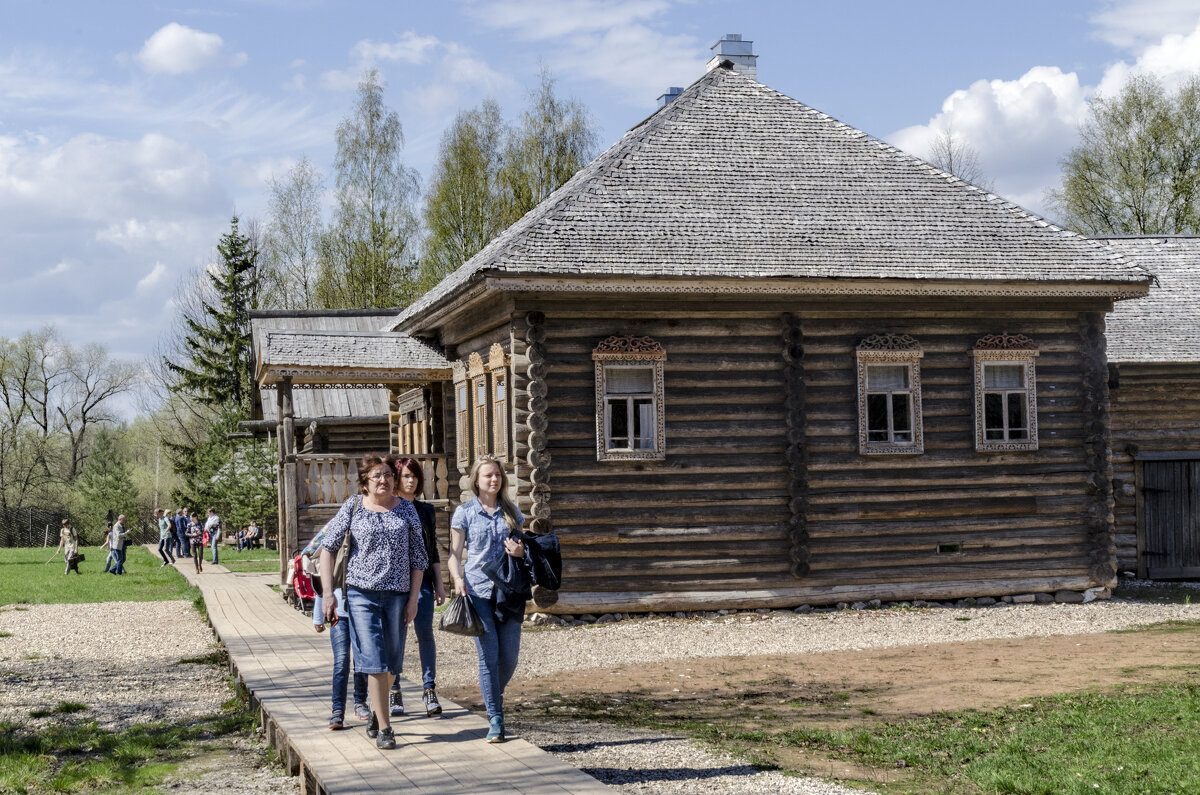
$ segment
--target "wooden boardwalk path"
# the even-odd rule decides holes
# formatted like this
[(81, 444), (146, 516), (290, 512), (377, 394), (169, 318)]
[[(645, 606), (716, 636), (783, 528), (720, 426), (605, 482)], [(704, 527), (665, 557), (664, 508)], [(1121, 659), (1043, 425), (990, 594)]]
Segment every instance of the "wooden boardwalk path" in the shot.
[[(447, 793), (596, 793), (612, 791), (591, 777), (519, 738), (498, 745), (483, 741), (488, 727), (485, 719), (443, 698), (444, 715), (432, 718), (409, 715), (392, 719), (398, 748), (381, 752), (365, 734), (365, 725), (349, 715), (345, 731), (328, 731), (332, 655), (327, 633), (313, 632), (310, 618), (291, 608), (271, 586), (279, 577), (274, 574), (236, 574), (206, 562), (203, 573), (195, 574), (192, 562), (181, 558), (175, 568), (201, 590), (214, 632), (227, 649), (234, 674), (248, 692), (252, 708), (258, 711), (266, 736), (291, 774), (300, 776), (302, 792), (334, 795), (404, 791)], [(402, 679), (405, 704), (421, 704), (421, 687)]]

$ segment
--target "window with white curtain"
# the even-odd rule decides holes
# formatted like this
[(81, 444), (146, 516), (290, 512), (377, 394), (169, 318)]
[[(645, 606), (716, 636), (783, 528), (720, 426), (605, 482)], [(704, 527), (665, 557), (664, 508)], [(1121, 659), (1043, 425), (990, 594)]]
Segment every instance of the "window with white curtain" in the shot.
[(666, 355), (661, 345), (647, 337), (624, 337), (614, 336), (602, 341), (593, 352), (596, 379), (597, 445), (597, 461), (642, 460), (663, 460), (665, 456), (663, 365)]
[(856, 349), (858, 390), (859, 453), (864, 454), (917, 454), (923, 452), (923, 438), (920, 375), (920, 363), (923, 353), (917, 341), (908, 335), (883, 334), (871, 336), (863, 340)]

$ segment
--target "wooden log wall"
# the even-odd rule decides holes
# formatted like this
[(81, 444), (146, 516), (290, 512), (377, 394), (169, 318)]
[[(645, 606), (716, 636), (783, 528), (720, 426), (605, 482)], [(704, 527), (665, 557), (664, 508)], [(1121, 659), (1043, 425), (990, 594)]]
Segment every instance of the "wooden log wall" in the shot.
[(1110, 394), (1112, 422), (1112, 483), (1115, 502), (1115, 539), (1118, 570), (1138, 573), (1144, 570), (1139, 559), (1137, 469), (1136, 455), (1143, 453), (1195, 452), (1200, 459), (1200, 363), (1159, 364), (1117, 363), (1112, 369)]
[[(570, 309), (546, 309), (544, 326), (548, 487), (554, 529), (564, 547), (564, 591), (687, 591), (704, 588), (733, 591), (755, 584), (795, 584), (790, 571), (788, 441), (783, 403), (786, 387), (780, 313), (728, 313), (684, 310), (580, 315)], [(591, 351), (602, 339), (615, 334), (649, 335), (665, 347), (664, 380), (667, 461), (663, 462), (597, 462), (595, 377)], [(570, 612), (569, 599), (560, 611)]]
[[(638, 311), (539, 301), (544, 315), (550, 505), (564, 551), (564, 586), (556, 612), (633, 609), (668, 610), (715, 606), (814, 604), (857, 598), (937, 598), (1091, 587), (1111, 578), (1111, 524), (1106, 537), (1090, 519), (1110, 497), (1102, 485), (1106, 464), (1095, 455), (1109, 443), (1107, 421), (1094, 376), (1103, 369), (1103, 330), (1083, 305), (1069, 303), (1039, 311), (912, 302), (901, 312), (894, 303), (779, 305), (772, 312), (731, 304), (729, 310), (640, 302)], [(596, 462), (595, 385), (591, 349), (612, 334), (649, 335), (665, 346), (666, 462)], [(911, 334), (921, 343), (925, 454), (866, 456), (858, 454), (855, 347), (862, 338), (875, 333)], [(1000, 332), (1029, 335), (1037, 344), (1039, 450), (981, 454), (974, 449), (974, 380), (972, 348), (979, 337)], [(525, 416), (518, 398), (517, 428)]]
[[(1108, 573), (1094, 571), (1097, 539), (1088, 521), (1096, 503), (1088, 485), (1107, 464), (1088, 448), (1090, 431), (1106, 440), (1107, 429), (1085, 402), (1084, 314), (1065, 311), (1025, 312), (948, 309), (933, 313), (887, 314), (860, 309), (854, 313), (816, 310), (801, 313), (804, 334), (808, 447), (810, 570), (806, 585), (825, 586), (877, 583), (931, 583), (961, 579), (1006, 580), (1020, 590), (1026, 581), (1069, 574), (1102, 585)], [(913, 335), (924, 351), (921, 367), (925, 454), (864, 456), (857, 451), (855, 344), (866, 334), (877, 332)], [(974, 450), (974, 387), (971, 350), (977, 338), (1002, 331), (1027, 335), (1037, 343), (1040, 354), (1036, 361), (1039, 450), (983, 454)], [(1103, 368), (1103, 345), (1087, 349)]]
[(300, 452), (311, 453), (360, 454), (367, 452), (387, 452), (390, 447), (390, 431), (387, 421), (366, 421), (357, 423), (340, 422), (335, 424), (318, 425), (315, 433), (307, 425), (303, 430), (303, 445)]

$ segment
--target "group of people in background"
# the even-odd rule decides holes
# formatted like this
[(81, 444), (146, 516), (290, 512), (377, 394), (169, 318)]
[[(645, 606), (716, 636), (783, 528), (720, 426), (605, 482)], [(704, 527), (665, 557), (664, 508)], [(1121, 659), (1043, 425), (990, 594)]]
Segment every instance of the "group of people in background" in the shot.
[[(434, 606), (444, 603), (447, 595), (442, 575), (434, 507), (418, 499), (424, 487), (422, 467), (416, 459), (368, 454), (358, 464), (358, 494), (348, 499), (312, 543), (319, 549), (320, 592), (327, 597), (313, 605), (314, 626), (319, 632), (329, 623), (334, 663), (330, 729), (343, 729), (351, 659), (354, 671), (354, 717), (367, 721), (367, 734), (383, 750), (397, 746), (390, 718), (406, 714), (397, 677), (402, 673), (408, 626), (413, 624), (418, 641), (425, 716), (432, 717), (443, 711), (436, 694), (436, 648), (433, 630)], [(476, 639), (480, 687), (489, 720), (488, 742), (504, 742), (503, 693), (517, 666), (524, 604), (497, 606), (494, 586), (483, 567), (504, 555), (522, 559), (526, 553), (519, 534), (525, 518), (507, 496), (507, 478), (500, 460), (486, 455), (474, 463), (469, 476), (473, 498), (456, 509), (451, 520), (448, 568), (454, 594), (472, 601), (485, 632)], [(345, 573), (345, 593), (332, 587), (335, 554), (346, 543), (350, 544)]]
[[(154, 514), (159, 533), (158, 552), (163, 561), (160, 568), (176, 563), (179, 558), (192, 557), (197, 572), (203, 571), (203, 554), (205, 547), (211, 547), (211, 559), (214, 564), (219, 563), (219, 545), (222, 538), (221, 520), (215, 510), (210, 507), (202, 524), (196, 513), (180, 507), (173, 515), (169, 510), (155, 509)], [(121, 513), (114, 522), (107, 522), (105, 539), (100, 548), (108, 550), (104, 573), (125, 574), (125, 564), (131, 531), (126, 528), (126, 517)], [(61, 552), (66, 562), (65, 574), (74, 571), (79, 574), (78, 564), (81, 559), (79, 534), (68, 519), (63, 519), (61, 528), (59, 545), (48, 563)], [(263, 533), (256, 522), (252, 521), (248, 528), (237, 533), (237, 550), (252, 549)]]

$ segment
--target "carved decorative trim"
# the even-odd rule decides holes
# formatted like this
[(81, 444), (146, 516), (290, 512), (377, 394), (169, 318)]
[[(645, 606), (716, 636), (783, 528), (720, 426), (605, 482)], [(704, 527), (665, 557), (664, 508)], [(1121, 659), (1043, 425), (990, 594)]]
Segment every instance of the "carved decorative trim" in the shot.
[(668, 357), (665, 349), (658, 341), (646, 336), (624, 335), (613, 335), (603, 340), (593, 349), (592, 358), (597, 361), (604, 360), (638, 359), (655, 360), (664, 360)]
[[(868, 336), (856, 348), (857, 376), (858, 447), (861, 455), (923, 454), (923, 416), (920, 360), (924, 354), (918, 341), (910, 335), (885, 334)], [(870, 364), (904, 365), (908, 367), (909, 377), (909, 392), (912, 411), (911, 421), (912, 443), (880, 442), (870, 441), (868, 437), (867, 397), (868, 393), (868, 368)]]
[(1030, 338), (1021, 334), (1012, 335), (1003, 333), (986, 335), (980, 338), (973, 347), (975, 351), (1008, 351), (1012, 350), (1027, 351), (1037, 351), (1038, 345)]
[(1115, 583), (1117, 562), (1115, 539), (1115, 503), (1111, 449), (1111, 423), (1108, 408), (1110, 401), (1105, 353), (1106, 349), (1104, 315), (1097, 313), (1083, 313), (1080, 318), (1081, 352), (1083, 356), (1083, 375), (1082, 382), (1086, 464), (1090, 472), (1087, 482), (1090, 504), (1087, 514), (1088, 537), (1090, 542), (1089, 559), (1089, 573), (1096, 586), (1110, 586)]
[[(277, 379), (288, 377), (295, 379), (322, 379), (318, 381), (293, 381), (293, 387), (334, 388), (374, 388), (382, 386), (405, 385), (420, 386), (443, 378), (449, 374), (441, 370), (424, 370), (402, 369), (393, 370), (371, 369), (339, 369), (296, 367), (272, 367), (265, 372), (260, 380), (260, 385), (269, 388), (277, 383)], [(332, 384), (328, 379), (337, 379)]]
[[(982, 337), (972, 352), (974, 361), (975, 419), (975, 447), (977, 452), (1003, 452), (1034, 451), (1038, 450), (1038, 421), (1036, 377), (1036, 359), (1039, 354), (1036, 344), (1027, 336), (1001, 334)], [(1020, 441), (1002, 440), (986, 440), (985, 435), (985, 409), (984, 364), (996, 362), (1020, 363), (1024, 364), (1028, 440)], [(979, 347), (984, 343), (998, 347)]]
[(452, 379), (456, 384), (461, 383), (466, 381), (468, 376), (466, 367), (464, 363), (460, 361), (451, 361), (452, 375)]
[(805, 408), (806, 395), (803, 362), (803, 331), (799, 319), (786, 313), (782, 318), (782, 353), (785, 364), (785, 414), (787, 447), (789, 508), (788, 535), (790, 546), (791, 574), (800, 579), (810, 574), (810, 541), (807, 529), (808, 493), (807, 465), (808, 461), (805, 428), (806, 413)]
[[(635, 461), (660, 461), (666, 459), (664, 373), (663, 363), (668, 356), (662, 344), (650, 337), (630, 335), (613, 335), (603, 340), (593, 349), (592, 356), (594, 363), (596, 426), (596, 454), (598, 462)], [(612, 450), (607, 447), (606, 409), (605, 400), (607, 395), (606, 378), (606, 368), (616, 363), (642, 363), (652, 367), (655, 426), (654, 432), (655, 450)]]
[(920, 343), (911, 335), (903, 334), (875, 334), (864, 338), (855, 349), (860, 352), (895, 352), (905, 354), (916, 353), (922, 356)]
[(505, 352), (499, 343), (495, 343), (490, 347), (487, 365), (487, 369), (491, 371), (504, 369), (508, 367), (510, 362), (509, 356)]
[(489, 277), (485, 281), (488, 289), (518, 292), (571, 292), (617, 294), (624, 293), (774, 295), (908, 295), (1021, 297), (1026, 296), (1135, 298), (1147, 295), (1148, 284), (1119, 285), (1115, 284), (1038, 284), (936, 283), (920, 280), (905, 282), (896, 280), (861, 282), (798, 278), (790, 282), (700, 280), (654, 281), (643, 278), (632, 281), (575, 280), (560, 278)]
[(485, 367), (481, 355), (477, 352), (472, 352), (468, 358), (467, 370), (468, 374), (471, 378), (476, 378), (485, 374)]
[(550, 533), (553, 527), (550, 503), (550, 472), (551, 456), (547, 449), (547, 421), (545, 399), (547, 393), (545, 355), (545, 314), (534, 310), (525, 316), (525, 334), (528, 384), (526, 388), (530, 398), (530, 409), (526, 419), (529, 428), (527, 461), (530, 468), (529, 478), (532, 485), (530, 491), (532, 520), (530, 528), (533, 533)]

